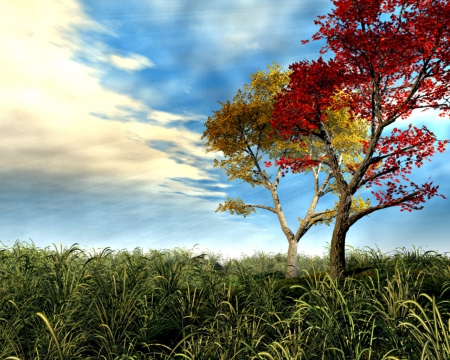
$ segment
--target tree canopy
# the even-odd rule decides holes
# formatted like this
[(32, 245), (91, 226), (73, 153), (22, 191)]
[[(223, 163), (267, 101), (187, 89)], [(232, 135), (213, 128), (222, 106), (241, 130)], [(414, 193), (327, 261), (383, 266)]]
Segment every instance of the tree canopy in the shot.
[[(228, 211), (232, 214), (247, 216), (259, 208), (276, 214), (282, 230), (289, 242), (288, 261), (288, 273), (292, 276), (298, 276), (295, 259), (298, 240), (314, 225), (331, 223), (336, 213), (336, 209), (327, 209), (323, 211), (316, 211), (319, 199), (328, 193), (335, 191), (336, 186), (332, 180), (333, 176), (327, 163), (323, 160), (326, 155), (326, 146), (312, 135), (296, 136), (286, 139), (282, 134), (274, 133), (271, 123), (276, 97), (289, 83), (291, 72), (283, 70), (279, 65), (274, 64), (265, 71), (258, 71), (252, 75), (250, 84), (244, 86), (244, 90), (239, 90), (231, 102), (221, 103), (221, 107), (205, 124), (206, 129), (202, 137), (206, 139), (207, 152), (212, 151), (222, 152), (224, 158), (220, 160), (214, 159), (214, 165), (223, 168), (230, 180), (239, 179), (253, 186), (264, 186), (270, 193), (273, 205), (248, 204), (239, 198), (227, 199), (216, 211)], [(308, 172), (312, 174), (313, 184), (311, 189), (312, 199), (307, 212), (299, 221), (299, 225), (295, 234), (288, 226), (277, 192), (280, 180), (291, 165), (295, 167), (295, 159), (308, 159), (308, 166), (294, 168), (295, 172)], [(327, 129), (334, 134), (332, 141), (334, 147), (339, 154), (339, 160), (344, 170), (351, 167), (360, 160), (360, 154), (368, 137), (368, 129), (367, 122), (363, 120), (350, 121), (349, 112), (342, 106), (339, 111), (326, 110), (329, 120), (326, 125)], [(369, 201), (356, 196), (352, 199), (353, 209), (365, 208), (370, 205)], [(268, 174), (263, 163), (269, 167), (274, 159), (278, 168), (274, 174)], [(330, 94), (333, 103), (339, 103), (342, 99), (342, 93)], [(319, 179), (320, 172), (325, 174), (324, 179)]]
[[(408, 119), (414, 110), (439, 109), (441, 117), (447, 117), (450, 110), (450, 49), (448, 45), (450, 28), (450, 2), (442, 0), (333, 0), (334, 8), (330, 14), (318, 18), (315, 22), (320, 28), (312, 40), (326, 39), (327, 45), (320, 50), (322, 54), (332, 50), (334, 57), (326, 61), (319, 57), (317, 61), (302, 61), (289, 66), (292, 72), (289, 83), (276, 98), (271, 125), (276, 133), (300, 143), (306, 136), (312, 136), (326, 147), (326, 156), (319, 160), (329, 166), (333, 174), (340, 199), (334, 227), (330, 253), (331, 274), (333, 278), (339, 278), (345, 269), (345, 241), (347, 232), (356, 221), (375, 211), (394, 206), (409, 211), (422, 209), (422, 203), (438, 194), (438, 187), (430, 181), (419, 185), (409, 179), (413, 167), (421, 167), (424, 160), (430, 160), (436, 151), (443, 152), (447, 140), (439, 141), (433, 133), (424, 126), (420, 128), (410, 125), (405, 131), (395, 127), (388, 135), (389, 126), (400, 120)], [(350, 121), (366, 120), (370, 128), (370, 135), (362, 148), (358, 160), (349, 166), (343, 165), (340, 160), (340, 155), (333, 142), (334, 134), (326, 125), (330, 120), (329, 111), (339, 111), (347, 108)], [(373, 194), (378, 203), (355, 212), (351, 210), (354, 194), (363, 187), (381, 186)], [(295, 158), (287, 156), (277, 160), (295, 171), (315, 165), (309, 157)], [(337, 93), (341, 94), (340, 101), (333, 101), (332, 96)]]

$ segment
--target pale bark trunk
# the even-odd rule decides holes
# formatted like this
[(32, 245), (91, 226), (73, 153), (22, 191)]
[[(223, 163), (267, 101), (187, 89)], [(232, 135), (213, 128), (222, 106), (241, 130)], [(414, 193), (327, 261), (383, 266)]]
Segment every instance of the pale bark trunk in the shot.
[[(286, 267), (286, 278), (295, 278), (299, 277), (299, 273), (297, 265), (297, 255), (298, 243), (301, 238), (309, 229), (313, 225), (313, 216), (319, 216), (321, 213), (313, 213), (316, 207), (320, 197), (325, 194), (328, 184), (332, 177), (332, 173), (330, 171), (320, 186), (319, 185), (319, 180), (320, 166), (312, 171), (314, 178), (314, 195), (305, 218), (301, 223), (295, 235), (293, 233), (289, 228), (282, 209), (277, 191), (277, 189), (282, 171), (281, 167), (278, 168), (277, 174), (273, 183), (271, 183), (261, 170), (258, 163), (256, 155), (252, 155), (255, 163), (262, 178), (264, 187), (270, 191), (273, 200), (274, 208), (261, 205), (247, 205), (253, 207), (260, 208), (271, 211), (277, 215), (281, 228), (287, 239), (289, 244)], [(248, 150), (253, 154), (251, 149)]]
[(297, 260), (297, 249), (299, 237), (295, 236), (289, 228), (284, 215), (280, 202), (277, 191), (277, 187), (279, 182), (279, 178), (281, 173), (281, 168), (279, 168), (276, 178), (272, 185), (267, 179), (266, 187), (271, 193), (275, 208), (272, 212), (276, 213), (282, 230), (286, 237), (288, 241), (289, 245), (288, 251), (286, 273), (285, 277), (298, 277)]
[(289, 240), (289, 246), (288, 250), (287, 261), (286, 278), (295, 278), (299, 277), (299, 274), (297, 266), (297, 251), (298, 243), (295, 238)]

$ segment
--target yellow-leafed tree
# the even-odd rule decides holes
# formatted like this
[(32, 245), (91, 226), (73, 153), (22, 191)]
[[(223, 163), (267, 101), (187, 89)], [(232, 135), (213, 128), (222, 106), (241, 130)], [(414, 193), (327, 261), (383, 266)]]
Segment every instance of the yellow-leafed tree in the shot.
[[(258, 71), (251, 75), (250, 85), (244, 85), (244, 89), (238, 91), (232, 102), (221, 103), (221, 107), (205, 124), (206, 129), (202, 138), (207, 138), (206, 147), (208, 152), (214, 151), (223, 153), (224, 159), (214, 161), (214, 166), (223, 168), (230, 180), (239, 179), (253, 186), (262, 186), (268, 190), (272, 205), (247, 204), (239, 198), (232, 199), (228, 198), (216, 211), (228, 211), (232, 214), (247, 216), (258, 208), (270, 211), (276, 215), (282, 230), (286, 237), (289, 245), (288, 250), (286, 277), (299, 277), (297, 265), (297, 249), (299, 241), (314, 224), (331, 224), (336, 214), (336, 208), (318, 212), (315, 211), (319, 201), (324, 195), (331, 192), (336, 193), (332, 172), (327, 164), (326, 150), (323, 144), (312, 137), (299, 139), (285, 139), (274, 132), (270, 124), (276, 96), (289, 82), (290, 72), (283, 69), (278, 64), (273, 64), (264, 71)], [(307, 211), (303, 218), (299, 218), (299, 224), (295, 234), (288, 225), (280, 201), (277, 190), (286, 165), (282, 160), (276, 161), (277, 169), (273, 180), (264, 168), (271, 165), (270, 160), (287, 158), (292, 159), (300, 158), (304, 159), (306, 154), (310, 160), (309, 164), (314, 163), (305, 172), (311, 172), (313, 177), (312, 198)], [(340, 155), (340, 161), (344, 172), (351, 172), (358, 162), (363, 142), (368, 136), (368, 128), (365, 121), (349, 121), (348, 113), (344, 109), (337, 112), (329, 111), (326, 126), (333, 135), (332, 140), (333, 146)], [(359, 195), (353, 201), (355, 209), (369, 205), (369, 200), (363, 201)], [(342, 93), (338, 93), (333, 100), (337, 102), (346, 96)], [(319, 173), (324, 173), (323, 181), (319, 179)], [(302, 168), (298, 168), (293, 172), (304, 172)]]

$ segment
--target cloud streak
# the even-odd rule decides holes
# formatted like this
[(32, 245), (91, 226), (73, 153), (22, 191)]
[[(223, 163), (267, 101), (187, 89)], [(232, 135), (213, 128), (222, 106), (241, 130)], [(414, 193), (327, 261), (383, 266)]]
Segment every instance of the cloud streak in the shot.
[[(150, 192), (158, 192), (157, 184), (167, 184), (171, 191), (194, 195), (200, 190), (169, 180), (180, 175), (195, 180), (210, 179), (209, 175), (194, 164), (180, 161), (166, 153), (149, 147), (148, 142), (175, 139), (178, 153), (204, 158), (203, 149), (198, 146), (198, 134), (183, 128), (166, 127), (173, 121), (189, 121), (197, 117), (154, 110), (127, 95), (119, 94), (101, 87), (99, 72), (74, 60), (75, 49), (61, 45), (67, 41), (67, 34), (76, 35), (75, 28), (86, 27), (98, 30), (104, 27), (89, 20), (75, 2), (44, 2), (34, 3), (32, 11), (41, 14), (47, 11), (51, 16), (41, 18), (33, 16), (31, 22), (29, 9), (20, 2), (9, 3), (0, 20), (6, 22), (11, 12), (17, 21), (8, 23), (7, 32), (15, 34), (13, 42), (8, 40), (8, 34), (2, 33), (0, 67), (4, 70), (0, 82), (0, 94), (3, 100), (0, 105), (1, 120), (0, 127), (2, 134), (0, 165), (2, 172), (23, 172), (47, 174), (72, 179), (61, 185), (78, 187), (103, 181), (120, 183), (131, 181), (138, 182)], [(109, 60), (114, 66), (124, 70), (135, 71), (155, 65), (144, 56), (109, 54)], [(72, 23), (72, 28), (67, 28), (61, 33), (60, 24)], [(26, 32), (22, 27), (24, 23), (28, 23)]]
[[(307, 38), (316, 31), (313, 20), (317, 15), (329, 12), (330, 2), (326, 0), (276, 1), (269, 0), (196, 2), (180, 0), (166, 1), (54, 0), (6, 1), (0, 13), (0, 70), (0, 131), (2, 135), (0, 165), (0, 240), (34, 239), (42, 246), (63, 241), (66, 246), (78, 241), (81, 245), (121, 248), (139, 246), (156, 248), (191, 247), (195, 244), (235, 255), (256, 251), (285, 251), (285, 239), (273, 214), (262, 211), (245, 218), (213, 212), (224, 198), (239, 196), (245, 201), (270, 205), (271, 197), (264, 190), (245, 186), (238, 181), (228, 182), (224, 172), (213, 167), (213, 159), (221, 154), (206, 153), (201, 136), (206, 118), (220, 107), (219, 101), (231, 100), (238, 89), (249, 80), (249, 75), (275, 61), (286, 67), (292, 62), (315, 57), (321, 44), (315, 42), (301, 47), (300, 40)], [(348, 236), (352, 245), (370, 245), (382, 236), (391, 251), (393, 235), (401, 222), (411, 228), (407, 241), (419, 242), (429, 231), (445, 238), (445, 216), (449, 204), (440, 199), (431, 201), (409, 226), (407, 216), (400, 217), (395, 209), (382, 216), (383, 233), (377, 221), (361, 220)], [(286, 176), (280, 185), (280, 195), (290, 226), (295, 227), (309, 201), (310, 179), (300, 176)], [(319, 254), (330, 234), (331, 228), (314, 228), (301, 242), (300, 251)], [(442, 157), (420, 174), (427, 177), (430, 171), (445, 195), (450, 193), (445, 183), (450, 169)], [(438, 126), (440, 136), (448, 137), (449, 126)], [(443, 221), (426, 221), (427, 216)]]
[[(144, 102), (152, 102), (148, 94), (164, 93), (166, 97), (157, 99), (157, 107), (169, 111), (172, 107), (193, 109), (197, 112), (203, 112), (205, 108), (213, 109), (217, 108), (217, 100), (225, 101), (234, 95), (236, 84), (241, 84), (248, 80), (249, 74), (275, 61), (286, 67), (291, 63), (305, 57), (311, 57), (321, 45), (317, 43), (302, 46), (300, 42), (301, 38), (311, 36), (316, 30), (312, 20), (318, 15), (328, 11), (330, 4), (327, 0), (293, 2), (289, 0), (274, 1), (238, 1), (186, 2), (182, 0), (176, 0), (168, 2), (146, 2), (138, 0), (129, 1), (126, 5), (122, 2), (101, 0), (94, 2), (82, 0), (87, 12), (105, 27), (110, 25), (114, 35), (110, 39), (110, 43), (127, 51), (131, 50), (143, 54), (152, 48), (151, 59), (156, 66), (141, 72), (138, 77), (121, 77), (119, 83), (109, 79), (116, 76), (113, 72), (105, 72), (105, 80), (111, 88), (133, 93)], [(85, 40), (91, 42), (105, 40), (105, 36), (95, 36), (91, 31)], [(287, 28), (292, 30), (287, 36)]]
[(141, 70), (147, 68), (155, 67), (155, 64), (145, 57), (140, 55), (134, 54), (127, 56), (122, 56), (113, 54), (109, 56), (109, 60), (112, 65), (120, 69), (128, 71), (136, 71)]

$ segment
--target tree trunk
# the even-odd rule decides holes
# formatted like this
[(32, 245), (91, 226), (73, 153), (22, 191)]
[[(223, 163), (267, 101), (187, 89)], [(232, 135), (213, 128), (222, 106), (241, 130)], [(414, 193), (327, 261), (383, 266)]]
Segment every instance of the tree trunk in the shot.
[(287, 261), (286, 278), (295, 278), (299, 277), (299, 274), (297, 266), (297, 251), (298, 243), (295, 238), (291, 238), (290, 240), (289, 238), (289, 246), (288, 250)]
[(330, 275), (332, 279), (344, 279), (345, 275), (344, 271), (346, 266), (345, 261), (345, 245), (346, 235), (349, 229), (347, 222), (350, 214), (351, 202), (351, 196), (341, 196), (341, 203), (339, 207), (331, 242), (330, 249)]
[[(344, 279), (345, 275), (344, 273), (346, 264), (345, 263), (345, 244), (346, 232), (341, 231), (337, 231), (333, 233), (330, 250), (330, 275), (333, 280), (340, 279)], [(340, 228), (336, 230), (341, 230)]]

